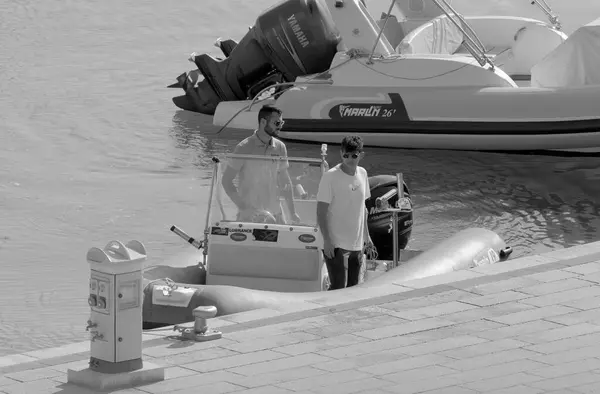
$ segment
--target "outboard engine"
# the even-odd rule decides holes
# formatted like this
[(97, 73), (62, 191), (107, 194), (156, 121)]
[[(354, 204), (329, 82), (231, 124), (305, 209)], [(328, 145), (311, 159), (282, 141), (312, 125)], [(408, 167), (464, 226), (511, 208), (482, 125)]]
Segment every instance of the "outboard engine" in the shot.
[[(396, 188), (397, 184), (397, 180), (395, 176), (391, 175), (377, 175), (369, 177), (369, 184), (371, 197), (365, 201), (368, 212), (368, 226), (371, 238), (377, 250), (378, 259), (383, 260), (393, 260), (393, 237), (391, 213), (375, 213), (375, 202), (377, 198), (382, 196), (389, 191)], [(413, 221), (413, 211), (398, 214), (398, 246), (399, 250), (405, 249), (411, 236)], [(406, 184), (407, 183), (403, 183), (404, 196), (410, 198), (410, 193)], [(394, 206), (398, 200), (398, 196), (396, 195), (389, 200), (390, 205)]]
[[(296, 77), (323, 72), (329, 68), (336, 53), (341, 38), (327, 7), (322, 0), (286, 0), (270, 8), (258, 17), (255, 24), (239, 43), (232, 40), (227, 40), (217, 43), (226, 57), (224, 60), (218, 60), (207, 54), (193, 55), (190, 59), (198, 68), (199, 72), (195, 70), (189, 73), (184, 73), (177, 78), (177, 83), (168, 87), (182, 87), (187, 95), (173, 98), (175, 105), (183, 109), (213, 115), (219, 102), (251, 99), (263, 89), (276, 83), (295, 81)], [(199, 73), (205, 78), (199, 81)]]

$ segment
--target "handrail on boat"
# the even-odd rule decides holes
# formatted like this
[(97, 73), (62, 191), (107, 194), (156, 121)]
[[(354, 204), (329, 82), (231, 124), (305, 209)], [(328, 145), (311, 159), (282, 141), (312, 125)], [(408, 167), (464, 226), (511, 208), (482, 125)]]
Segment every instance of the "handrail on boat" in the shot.
[(557, 30), (561, 30), (562, 26), (559, 20), (559, 17), (553, 12), (551, 7), (549, 5), (545, 0), (528, 0), (530, 1), (532, 5), (536, 5), (545, 13), (549, 20), (552, 24)]
[(471, 54), (478, 61), (481, 66), (488, 64), (492, 70), (496, 69), (491, 59), (487, 56), (485, 47), (475, 32), (461, 15), (445, 0), (432, 0), (448, 18), (463, 34), (465, 39), (463, 44)]

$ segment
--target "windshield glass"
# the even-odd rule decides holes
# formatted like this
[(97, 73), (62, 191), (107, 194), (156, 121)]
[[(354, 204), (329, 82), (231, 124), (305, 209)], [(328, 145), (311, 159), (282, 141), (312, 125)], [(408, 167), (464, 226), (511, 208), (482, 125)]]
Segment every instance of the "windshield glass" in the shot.
[(321, 159), (268, 156), (238, 155), (230, 154), (219, 158), (213, 180), (213, 190), (211, 196), (207, 226), (214, 226), (223, 222), (243, 222), (300, 225), (316, 227), (316, 197), (322, 173), (322, 163)]

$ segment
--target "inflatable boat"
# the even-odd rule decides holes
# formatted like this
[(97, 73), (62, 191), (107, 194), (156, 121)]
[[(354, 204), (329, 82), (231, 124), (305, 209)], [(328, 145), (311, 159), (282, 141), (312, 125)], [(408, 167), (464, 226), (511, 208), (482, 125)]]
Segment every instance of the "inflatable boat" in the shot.
[[(229, 314), (264, 307), (280, 309), (292, 304), (326, 296), (328, 288), (328, 274), (322, 251), (323, 243), (316, 219), (316, 195), (322, 174), (327, 169), (326, 146), (322, 146), (321, 159), (229, 154), (213, 159), (214, 167), (203, 239), (193, 238), (174, 225), (171, 230), (201, 251), (201, 262), (191, 265), (155, 266), (145, 272), (144, 305), (144, 327), (148, 328), (191, 321), (193, 309), (198, 306), (216, 305), (220, 314)], [(413, 207), (410, 192), (400, 173), (395, 176), (379, 175), (368, 178), (372, 196), (365, 202), (368, 210), (368, 228), (376, 250), (362, 266), (365, 285), (375, 285), (389, 281), (408, 280), (499, 261), (511, 254), (500, 237), (493, 232), (483, 229), (471, 229), (457, 234), (428, 251), (421, 253), (404, 253), (411, 234), (413, 221)], [(284, 161), (292, 182), (290, 186), (278, 185), (280, 197), (278, 212), (259, 210), (239, 210), (229, 198), (222, 185), (222, 175), (227, 165), (238, 160), (251, 161), (258, 190), (266, 189), (265, 176)], [(292, 188), (293, 205), (301, 221), (290, 221), (288, 199), (283, 192)]]
[(284, 139), (311, 142), (337, 143), (347, 133), (360, 134), (368, 146), (407, 148), (506, 151), (565, 150), (587, 152), (600, 150), (600, 114), (597, 103), (600, 99), (600, 18), (583, 26), (569, 36), (562, 31), (558, 18), (543, 0), (533, 0), (548, 15), (548, 22), (516, 16), (463, 16), (445, 0), (393, 0), (388, 11), (377, 21), (361, 0), (286, 0), (263, 12), (239, 43), (230, 39), (216, 41), (225, 58), (217, 59), (207, 54), (193, 54), (190, 58), (197, 68), (180, 75), (171, 87), (182, 88), (186, 94), (172, 98), (177, 107), (213, 116), (213, 125), (254, 130), (256, 126), (258, 109), (267, 102), (283, 109), (286, 122), (281, 133)]
[[(265, 263), (250, 261), (246, 270), (237, 272), (227, 271), (218, 285), (209, 285), (211, 272), (224, 273), (220, 265), (224, 261), (209, 263), (206, 271), (201, 265), (179, 267), (173, 266), (156, 266), (146, 272), (144, 281), (143, 320), (144, 330), (193, 321), (193, 310), (199, 306), (217, 306), (218, 316), (265, 308), (281, 311), (292, 310), (296, 304), (326, 299), (328, 297), (367, 291), (365, 288), (397, 283), (503, 261), (509, 257), (510, 249), (496, 233), (482, 228), (472, 228), (461, 231), (432, 248), (375, 277), (371, 278), (373, 271), (367, 270), (366, 280), (358, 285), (348, 288), (330, 291), (319, 291), (324, 289), (318, 289), (322, 269), (308, 261), (300, 262), (291, 254), (281, 251), (277, 258)], [(316, 284), (312, 291), (291, 291), (300, 281), (307, 287)], [(279, 291), (259, 289), (251, 286), (259, 282), (271, 284), (270, 288), (279, 288)], [(293, 268), (287, 257), (295, 259)], [(250, 286), (240, 286), (242, 282)]]

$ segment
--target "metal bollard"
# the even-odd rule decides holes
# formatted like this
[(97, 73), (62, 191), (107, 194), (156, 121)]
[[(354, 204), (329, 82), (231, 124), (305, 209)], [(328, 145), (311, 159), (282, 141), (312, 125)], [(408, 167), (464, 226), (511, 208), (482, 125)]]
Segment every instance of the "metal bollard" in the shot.
[(214, 306), (201, 306), (193, 309), (194, 323), (193, 328), (182, 327), (178, 325), (174, 326), (173, 330), (181, 332), (181, 337), (185, 339), (200, 341), (207, 341), (222, 338), (222, 333), (218, 331), (209, 329), (208, 327), (207, 320), (216, 316), (217, 312), (217, 308)]

